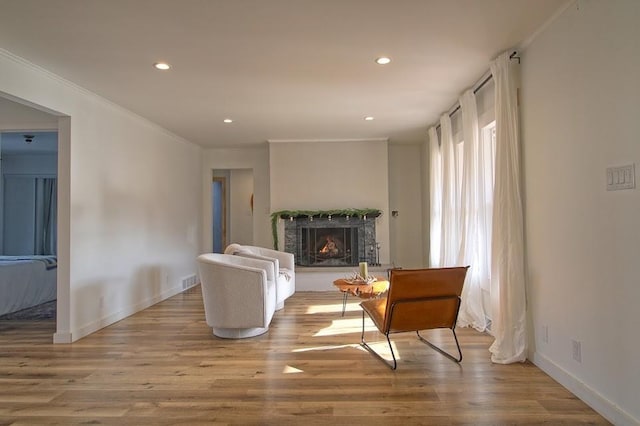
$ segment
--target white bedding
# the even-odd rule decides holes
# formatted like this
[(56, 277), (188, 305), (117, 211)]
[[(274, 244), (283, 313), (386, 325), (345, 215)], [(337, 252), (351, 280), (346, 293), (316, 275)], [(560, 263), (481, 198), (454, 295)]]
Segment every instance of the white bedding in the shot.
[(56, 267), (51, 265), (51, 257), (35, 256), (28, 257), (20, 256), (0, 256), (0, 315), (14, 312), (56, 299)]

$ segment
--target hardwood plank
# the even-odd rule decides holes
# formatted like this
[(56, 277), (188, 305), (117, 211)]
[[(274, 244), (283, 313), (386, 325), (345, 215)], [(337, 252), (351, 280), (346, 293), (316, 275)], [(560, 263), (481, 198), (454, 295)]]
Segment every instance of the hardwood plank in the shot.
[[(319, 424), (434, 424), (438, 425), (527, 424), (610, 424), (589, 407), (530, 363), (507, 365), (491, 364), (489, 350), (492, 337), (466, 328), (457, 331), (465, 359), (459, 366), (417, 340), (412, 332), (391, 336), (399, 357), (399, 369), (391, 371), (359, 345), (362, 318), (356, 299), (350, 299), (343, 318), (340, 292), (296, 293), (274, 317), (269, 333), (252, 339), (226, 340), (214, 337), (205, 322), (200, 290), (198, 286), (70, 345), (53, 345), (50, 340), (55, 328), (54, 322), (0, 322), (0, 424), (72, 424), (91, 423), (127, 425), (206, 424), (314, 425)], [(368, 321), (366, 337), (384, 353), (385, 340)], [(429, 338), (451, 348), (452, 341), (446, 331), (431, 333)]]

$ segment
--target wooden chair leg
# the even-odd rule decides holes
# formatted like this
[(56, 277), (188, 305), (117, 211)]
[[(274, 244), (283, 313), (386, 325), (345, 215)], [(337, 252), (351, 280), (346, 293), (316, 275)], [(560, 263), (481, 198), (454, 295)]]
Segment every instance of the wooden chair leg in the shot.
[(393, 363), (391, 363), (384, 358), (368, 345), (364, 338), (365, 330), (365, 313), (363, 310), (362, 315), (362, 325), (361, 342), (361, 346), (362, 346), (373, 355), (383, 362), (390, 368), (394, 371), (397, 367), (397, 363), (395, 355), (388, 334), (385, 334), (391, 353), (393, 359)]
[(454, 361), (458, 363), (462, 362), (462, 354), (460, 346), (454, 329), (452, 328), (451, 330), (453, 334), (457, 348), (458, 352), (458, 356), (457, 358), (435, 345), (430, 342), (419, 334), (419, 331), (415, 331), (418, 337), (423, 343), (425, 343), (437, 351)]

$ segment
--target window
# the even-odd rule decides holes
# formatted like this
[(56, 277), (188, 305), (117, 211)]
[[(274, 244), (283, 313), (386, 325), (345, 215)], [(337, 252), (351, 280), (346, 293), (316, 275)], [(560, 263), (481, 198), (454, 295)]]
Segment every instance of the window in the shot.
[(457, 205), (461, 207), (462, 193), (463, 174), (464, 166), (464, 141), (460, 141), (454, 145), (455, 161), (455, 172), (456, 180), (455, 184), (456, 192), (456, 197)]
[(480, 135), (484, 161), (485, 173), (492, 178), (490, 182), (492, 189), (495, 181), (495, 164), (496, 142), (496, 123), (493, 121), (483, 128)]
[[(491, 265), (491, 246), (492, 224), (493, 200), (493, 191), (495, 179), (495, 164), (496, 142), (496, 125), (494, 121), (482, 128), (480, 133), (481, 161), (483, 166), (482, 175), (485, 178), (482, 184), (484, 188), (484, 201), (480, 208), (484, 208), (485, 214), (479, 216), (485, 218), (486, 240), (481, 242), (482, 247), (484, 247), (486, 251), (489, 265)], [(482, 282), (481, 286), (483, 290), (490, 292), (490, 280), (486, 282)], [(491, 273), (490, 268), (488, 272), (490, 279)]]

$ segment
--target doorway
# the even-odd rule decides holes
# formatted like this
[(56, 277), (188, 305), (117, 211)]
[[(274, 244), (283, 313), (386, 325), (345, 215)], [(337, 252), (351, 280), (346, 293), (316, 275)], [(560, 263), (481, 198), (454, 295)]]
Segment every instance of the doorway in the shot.
[(216, 176), (214, 175), (212, 183), (212, 220), (213, 244), (212, 251), (215, 253), (223, 253), (227, 243), (227, 176)]
[(214, 169), (212, 175), (211, 197), (212, 201), (211, 207), (212, 211), (212, 252), (217, 253), (222, 253), (228, 244), (235, 243), (247, 245), (253, 245), (254, 218), (253, 213), (254, 178), (252, 169)]
[[(24, 130), (9, 129), (0, 133), (0, 252), (3, 262), (0, 284), (3, 297), (0, 303), (0, 319), (10, 321), (56, 321), (57, 309), (57, 213), (58, 131)], [(13, 110), (21, 111), (17, 105)]]

